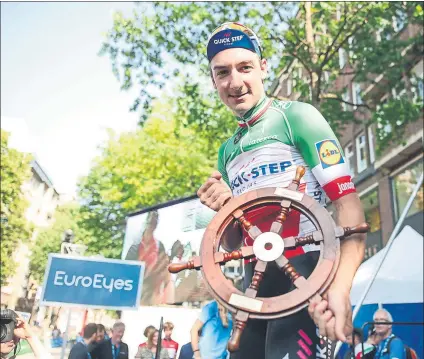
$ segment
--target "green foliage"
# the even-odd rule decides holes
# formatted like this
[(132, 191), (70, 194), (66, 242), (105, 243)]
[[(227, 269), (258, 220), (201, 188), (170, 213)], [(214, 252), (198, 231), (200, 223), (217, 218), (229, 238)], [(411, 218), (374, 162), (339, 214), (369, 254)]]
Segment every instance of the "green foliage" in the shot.
[(172, 116), (172, 104), (158, 103), (144, 127), (133, 133), (125, 133), (118, 137), (111, 131), (109, 140), (102, 150), (102, 155), (97, 158), (89, 174), (79, 183), (79, 194), (83, 202), (81, 210), (82, 226), (100, 246), (99, 252), (108, 257), (119, 257), (121, 253), (125, 221), (125, 216), (137, 209), (193, 194), (214, 167), (215, 159), (207, 157), (208, 142), (198, 137), (193, 130), (182, 127), (178, 128)]
[[(224, 22), (237, 20), (254, 29), (261, 39), (265, 57), (269, 60), (270, 74), (266, 84), (270, 85), (276, 79), (290, 72), (294, 75), (293, 90), (297, 98), (311, 103), (320, 110), (336, 130), (341, 129), (348, 122), (355, 121), (356, 112), (367, 112), (374, 113), (382, 95), (392, 88), (400, 90), (405, 86), (401, 80), (411, 66), (411, 60), (422, 54), (422, 34), (423, 11), (421, 2), (326, 2), (302, 3), (270, 2), (266, 3), (226, 2), (174, 3), (159, 2), (151, 4), (139, 4), (131, 17), (126, 18), (120, 13), (115, 14), (113, 27), (109, 31), (100, 53), (108, 54), (112, 62), (113, 70), (120, 80), (123, 90), (135, 86), (141, 90), (131, 110), (140, 110), (141, 124), (148, 118), (155, 87), (161, 89), (168, 80), (178, 82), (177, 73), (185, 73), (178, 102), (180, 113), (184, 113), (185, 126), (192, 126), (201, 132), (217, 124), (226, 129), (233, 125), (234, 120), (225, 114), (217, 123), (217, 116), (210, 116), (210, 100), (215, 113), (218, 107), (210, 93), (203, 93), (196, 88), (201, 78), (208, 76), (206, 53), (206, 41), (213, 28)], [(376, 75), (383, 73), (385, 80), (375, 84), (375, 90), (369, 93), (355, 107), (355, 111), (344, 112), (342, 108), (344, 90), (335, 79), (346, 76), (354, 77), (356, 83), (369, 84), (375, 82)], [(415, 36), (405, 39), (393, 27), (393, 17), (397, 18), (399, 27), (412, 24), (420, 29)], [(339, 64), (339, 53), (341, 48), (349, 55), (349, 64), (341, 70)], [(389, 110), (382, 115), (390, 122), (398, 121)], [(408, 117), (398, 128), (401, 132), (407, 122), (416, 121), (418, 117)], [(376, 121), (376, 116), (368, 116), (371, 122)], [(411, 111), (408, 115), (415, 116), (416, 111)]]
[(60, 253), (64, 232), (70, 228), (74, 234), (74, 243), (80, 243), (88, 245), (88, 248), (85, 254), (97, 254), (97, 250), (91, 246), (96, 241), (92, 241), (88, 232), (83, 229), (80, 225), (81, 217), (79, 210), (79, 205), (76, 203), (68, 203), (57, 208), (54, 214), (54, 221), (51, 227), (41, 229), (34, 244), (31, 249), (30, 266), (30, 272), (32, 276), (38, 283), (42, 283), (49, 253)]
[(31, 235), (31, 227), (27, 222), (25, 218), (25, 211), (28, 206), (28, 202), (25, 198), (22, 189), (23, 183), (31, 177), (30, 163), (31, 157), (16, 150), (9, 147), (8, 142), (9, 133), (1, 130), (1, 197), (1, 273), (0, 277), (1, 285), (5, 285), (8, 278), (14, 274), (16, 263), (14, 263), (12, 256), (21, 241), (25, 241), (29, 239)]

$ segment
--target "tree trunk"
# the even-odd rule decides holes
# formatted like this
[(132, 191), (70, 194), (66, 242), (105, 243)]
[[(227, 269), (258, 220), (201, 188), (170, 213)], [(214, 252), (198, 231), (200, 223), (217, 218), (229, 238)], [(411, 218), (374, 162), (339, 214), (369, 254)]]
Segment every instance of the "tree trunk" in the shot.
[[(314, 33), (312, 21), (312, 10), (311, 12), (312, 2), (304, 2), (305, 12), (305, 29), (306, 41), (309, 47), (309, 53), (311, 57), (313, 64), (316, 65), (318, 61), (318, 57), (316, 52), (314, 38)], [(317, 87), (318, 76), (313, 67), (311, 70), (310, 89), (311, 87), (311, 104), (319, 109), (319, 101)]]

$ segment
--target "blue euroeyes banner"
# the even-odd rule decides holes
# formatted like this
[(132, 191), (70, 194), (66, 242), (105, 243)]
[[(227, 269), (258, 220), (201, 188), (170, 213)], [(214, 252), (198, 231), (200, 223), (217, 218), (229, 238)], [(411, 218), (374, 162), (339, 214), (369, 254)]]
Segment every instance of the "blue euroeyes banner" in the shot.
[(136, 261), (75, 257), (65, 255), (49, 254), (49, 259), (46, 271), (41, 300), (42, 305), (78, 306), (113, 309), (137, 309), (140, 302), (144, 272), (144, 263)]

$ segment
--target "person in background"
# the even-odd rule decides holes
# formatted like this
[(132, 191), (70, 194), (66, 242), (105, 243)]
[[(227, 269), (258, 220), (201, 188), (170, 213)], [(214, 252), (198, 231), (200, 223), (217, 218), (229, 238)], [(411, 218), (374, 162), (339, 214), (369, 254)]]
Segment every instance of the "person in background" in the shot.
[[(155, 330), (150, 332), (148, 336), (147, 345), (143, 347), (139, 347), (138, 350), (137, 355), (136, 353), (135, 358), (144, 359), (154, 359), (156, 358), (156, 354), (158, 343), (159, 331), (155, 329)], [(170, 359), (168, 353), (167, 349), (163, 348), (161, 348), (159, 358), (162, 359)]]
[[(231, 315), (226, 308), (214, 300), (203, 307), (200, 316), (195, 322), (191, 330), (191, 343), (194, 354), (194, 358), (199, 359), (224, 359), (228, 357), (227, 345), (232, 329), (232, 319)], [(199, 333), (201, 330), (201, 335), (199, 338)]]
[[(147, 339), (150, 333), (155, 331), (157, 329), (152, 325), (150, 325), (146, 327), (143, 334), (146, 338)], [(139, 348), (141, 347), (145, 347), (147, 345), (147, 341), (145, 342), (140, 344), (139, 347)]]
[(171, 336), (174, 328), (174, 324), (171, 322), (165, 322), (163, 327), (164, 333), (164, 337), (162, 341), (162, 346), (163, 348), (168, 350), (169, 357), (170, 359), (174, 359), (178, 350), (179, 345), (176, 341), (172, 340)]
[(380, 341), (375, 330), (375, 329), (374, 325), (372, 325), (369, 330), (368, 333), (368, 337), (366, 342), (376, 347), (376, 349)]
[(109, 338), (109, 336), (107, 335), (105, 326), (103, 324), (99, 323), (98, 325), (97, 323), (97, 335), (96, 342), (99, 343), (103, 341), (104, 340), (108, 340)]
[[(19, 316), (14, 312), (15, 316), (15, 320), (16, 324), (13, 333), (13, 339), (1, 342), (0, 349), (0, 358), (15, 358), (15, 355), (19, 355), (19, 342), (22, 340), (26, 340), (28, 343), (34, 355), (33, 358), (38, 359), (52, 359), (51, 354), (46, 350), (44, 346), (35, 334), (30, 326)], [(13, 351), (14, 353), (11, 357), (10, 354)]]
[[(375, 359), (406, 359), (404, 345), (401, 339), (395, 336), (392, 332), (392, 324), (375, 324), (375, 328), (376, 336), (379, 342), (376, 353)], [(373, 322), (388, 323), (394, 322), (393, 321), (392, 315), (385, 309), (381, 308), (376, 311), (373, 316)]]
[(90, 352), (92, 359), (129, 359), (129, 354), (128, 345), (121, 340), (125, 332), (125, 323), (118, 321), (113, 326), (111, 336), (109, 340), (104, 340), (100, 343)]
[(82, 341), (78, 341), (72, 348), (69, 355), (68, 359), (86, 359), (91, 357), (89, 351), (88, 346), (96, 340), (97, 334), (97, 325), (94, 323), (88, 323), (83, 330)]
[(190, 341), (182, 346), (180, 351), (179, 358), (177, 359), (192, 359), (194, 355)]

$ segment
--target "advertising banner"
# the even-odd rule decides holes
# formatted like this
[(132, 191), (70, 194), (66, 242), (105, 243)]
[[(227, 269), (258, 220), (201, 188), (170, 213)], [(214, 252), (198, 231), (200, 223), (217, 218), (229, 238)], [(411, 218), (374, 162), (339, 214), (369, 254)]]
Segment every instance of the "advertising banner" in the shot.
[(120, 310), (125, 309), (138, 309), (142, 290), (144, 271), (144, 263), (140, 261), (124, 261), (120, 260), (77, 257), (55, 254), (49, 254), (49, 258), (41, 297), (41, 305), (74, 306), (79, 306)]

